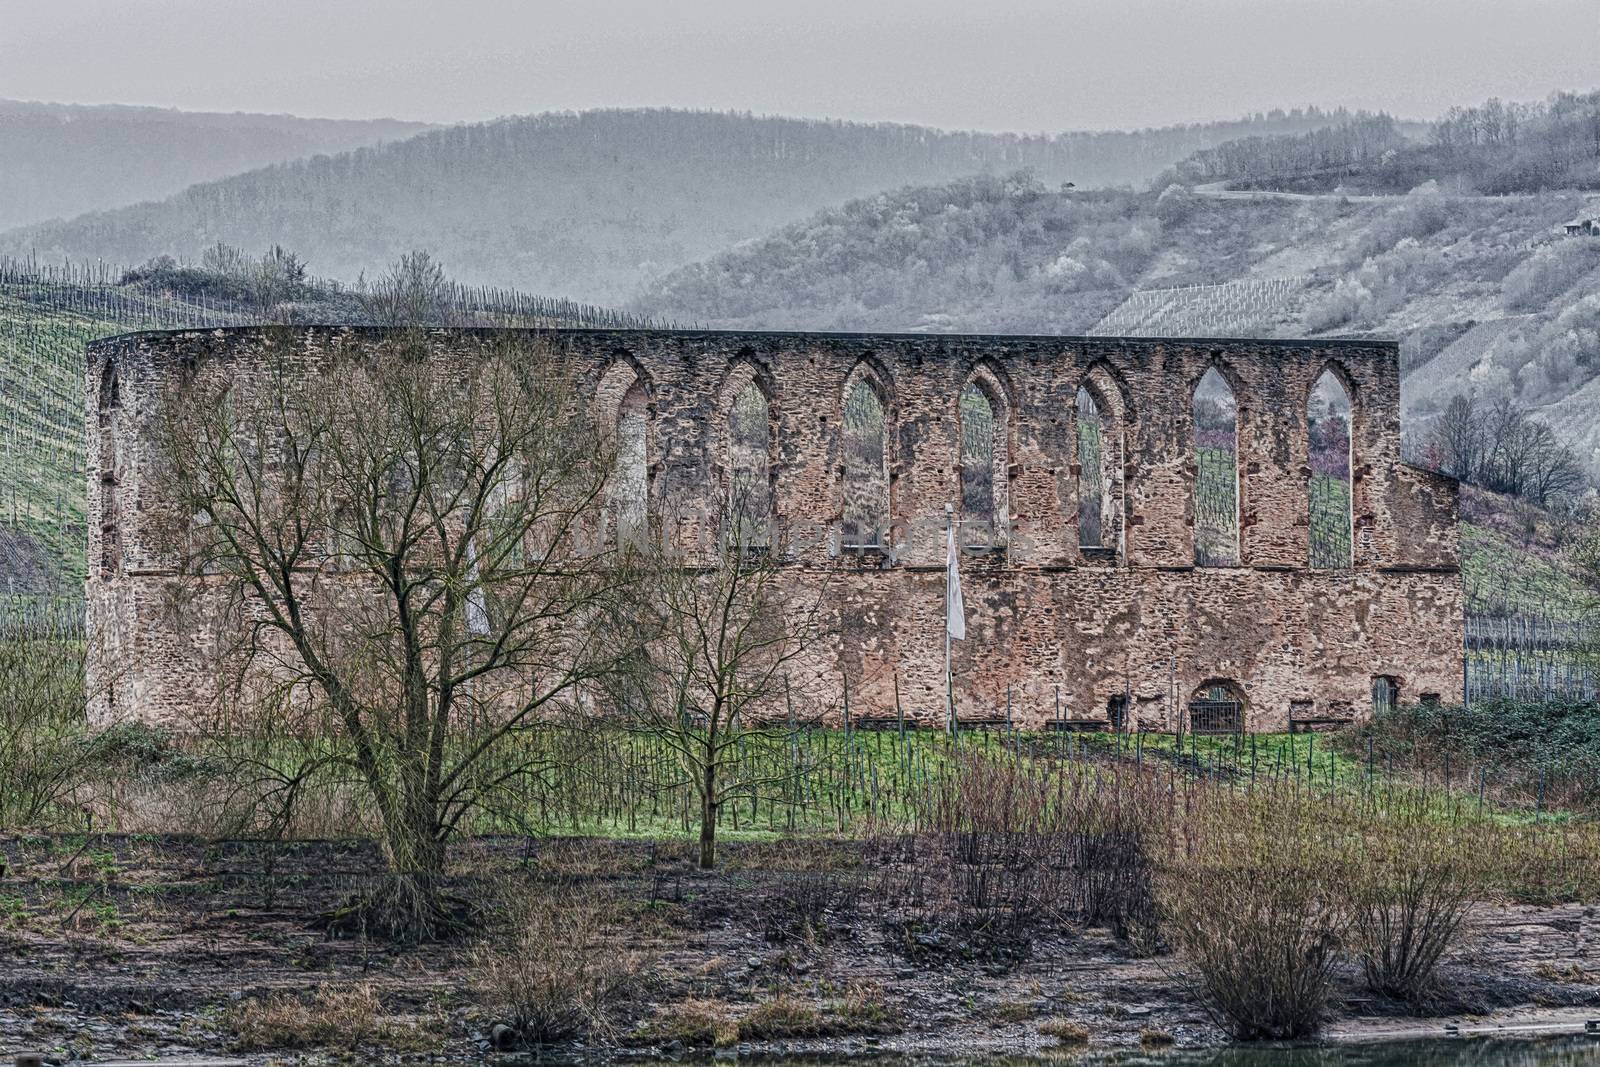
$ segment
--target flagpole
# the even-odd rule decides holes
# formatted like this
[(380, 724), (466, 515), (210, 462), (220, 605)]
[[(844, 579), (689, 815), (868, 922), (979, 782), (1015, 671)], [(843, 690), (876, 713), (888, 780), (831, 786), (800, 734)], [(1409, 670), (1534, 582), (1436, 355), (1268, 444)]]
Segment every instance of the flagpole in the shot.
[[(944, 630), (944, 677), (946, 684), (947, 708), (947, 728), (952, 736), (956, 736), (956, 724), (953, 700), (953, 682), (951, 658), (951, 569), (947, 560), (945, 605), (946, 623)], [(953, 517), (953, 504), (946, 502), (946, 521), (947, 545), (952, 535)]]

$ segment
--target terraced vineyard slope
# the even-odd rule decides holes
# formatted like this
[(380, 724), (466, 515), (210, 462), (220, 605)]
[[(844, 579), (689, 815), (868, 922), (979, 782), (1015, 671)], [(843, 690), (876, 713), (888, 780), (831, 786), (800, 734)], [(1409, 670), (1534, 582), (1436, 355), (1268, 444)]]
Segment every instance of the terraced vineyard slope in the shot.
[[(265, 322), (308, 321), (361, 324), (384, 321), (375, 299), (327, 281), (292, 281), (274, 295), (282, 298), (265, 305), (247, 282), (174, 266), (128, 271), (106, 267), (41, 267), (25, 262), (0, 260), (0, 598), (13, 605), (80, 596), (86, 569), (84, 386), (84, 344), (94, 339), (146, 329), (205, 328)], [(434, 290), (425, 315), (429, 321), (492, 326), (643, 326), (644, 320), (602, 308), (504, 290), (474, 289), (446, 283)]]
[(1132, 294), (1088, 332), (1094, 336), (1275, 336), (1297, 320), (1309, 277), (1281, 277), (1277, 278), (1245, 278), (1218, 284), (1144, 290)]

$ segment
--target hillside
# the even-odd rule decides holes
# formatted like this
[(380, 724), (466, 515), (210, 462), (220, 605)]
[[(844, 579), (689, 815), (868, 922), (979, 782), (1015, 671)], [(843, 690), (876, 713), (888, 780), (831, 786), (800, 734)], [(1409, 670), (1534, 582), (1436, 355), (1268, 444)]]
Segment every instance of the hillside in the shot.
[(167, 197), (195, 183), (210, 181), (274, 163), (401, 140), (431, 128), (425, 124), (383, 119), (354, 121), (300, 118), (286, 115), (206, 113), (121, 105), (87, 106), (0, 100), (0, 226), (0, 230)]
[(1384, 116), (1360, 115), (1326, 129), (1291, 135), (1251, 136), (1200, 151), (1176, 167), (1170, 180), (1192, 183), (1225, 183), (1231, 188), (1308, 192), (1403, 193), (1428, 180), (1452, 191), (1498, 195), (1539, 192), (1549, 189), (1600, 189), (1600, 92), (1563, 93), (1537, 103), (1506, 103), (1494, 98), (1477, 107), (1455, 108), (1415, 136)]
[(0, 253), (133, 263), (164, 253), (192, 261), (218, 241), (258, 251), (279, 243), (299, 251), (323, 273), (351, 281), (414, 248), (427, 248), (452, 265), (462, 279), (606, 302), (627, 299), (643, 282), (834, 204), (896, 186), (1029, 168), (1045, 183), (1075, 182), (1080, 187), (1144, 182), (1196, 151), (1249, 133), (1285, 133), (1326, 126), (1349, 116), (1312, 110), (1265, 114), (1237, 121), (1127, 132), (1036, 135), (953, 133), (915, 126), (811, 121), (722, 113), (645, 110), (547, 114), (437, 130), (400, 143), (269, 167), (189, 188), (165, 200), (0, 234)]
[[(84, 345), (90, 340), (143, 329), (213, 327), (264, 322), (386, 323), (386, 304), (378, 292), (356, 293), (332, 283), (284, 274), (263, 285), (263, 274), (284, 261), (268, 256), (257, 262), (240, 261), (232, 274), (163, 267), (127, 272), (103, 268), (40, 268), (28, 263), (0, 260), (0, 598), (80, 595), (85, 572)], [(450, 283), (440, 273), (419, 272), (427, 287), (405, 306), (427, 308), (423, 319), (457, 325), (576, 326), (639, 326), (643, 321), (604, 309), (506, 291), (473, 290)]]
[(1469, 608), (1490, 615), (1523, 615), (1545, 619), (1592, 618), (1600, 606), (1600, 591), (1569, 556), (1572, 531), (1563, 531), (1552, 514), (1518, 500), (1466, 486), (1462, 495), (1462, 554), (1463, 582)]
[(1403, 343), (1406, 412), (1414, 421), (1436, 414), (1455, 394), (1470, 391), (1487, 400), (1510, 395), (1545, 418), (1592, 463), (1600, 465), (1600, 427), (1592, 401), (1600, 385), (1600, 239), (1562, 237), (1558, 226), (1587, 203), (1580, 193), (1555, 193), (1523, 198), (1415, 196), (1366, 199), (1267, 195), (1201, 195), (1177, 187), (1161, 193), (1055, 191), (1021, 177), (964, 180), (940, 186), (909, 188), (856, 201), (674, 273), (644, 291), (636, 310), (712, 327), (1169, 334), (1358, 335), (1398, 337)]

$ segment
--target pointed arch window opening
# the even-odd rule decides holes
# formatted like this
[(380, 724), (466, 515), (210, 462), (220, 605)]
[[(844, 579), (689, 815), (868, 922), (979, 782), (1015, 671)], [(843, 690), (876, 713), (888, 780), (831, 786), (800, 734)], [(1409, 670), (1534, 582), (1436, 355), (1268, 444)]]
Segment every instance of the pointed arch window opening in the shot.
[(846, 391), (842, 416), (842, 454), (841, 547), (846, 550), (885, 549), (887, 544), (890, 515), (886, 414), (883, 398), (864, 376), (855, 378)]
[(1078, 462), (1079, 548), (1096, 549), (1108, 547), (1113, 515), (1111, 466), (1108, 447), (1107, 424), (1101, 405), (1093, 391), (1086, 386), (1081, 386), (1075, 400), (1077, 458)]
[(649, 493), (648, 458), (648, 409), (646, 393), (642, 382), (635, 381), (624, 394), (618, 410), (615, 466), (610, 496), (618, 545), (642, 546), (648, 534)]
[(1320, 375), (1308, 399), (1307, 412), (1308, 451), (1309, 564), (1313, 569), (1347, 570), (1353, 563), (1352, 404), (1347, 390), (1331, 368)]
[(1192, 399), (1193, 451), (1195, 474), (1193, 489), (1195, 564), (1203, 567), (1240, 565), (1240, 531), (1237, 408), (1233, 391), (1216, 367), (1209, 368), (1197, 386)]
[(960, 436), (959, 472), (961, 514), (962, 520), (959, 539), (964, 548), (982, 552), (1005, 542), (1005, 468), (1008, 431), (1003, 408), (986, 389), (975, 381), (969, 381), (960, 394), (958, 408)]
[(731, 544), (745, 551), (758, 552), (770, 549), (772, 541), (773, 502), (771, 480), (771, 453), (770, 400), (757, 381), (749, 380), (736, 394), (727, 416), (728, 466), (727, 535)]
[(120, 477), (118, 447), (122, 401), (119, 377), (114, 363), (108, 360), (101, 378), (98, 400), (98, 448), (101, 489), (100, 514), (100, 572), (103, 577), (113, 577), (121, 572), (123, 565), (123, 549), (121, 533)]

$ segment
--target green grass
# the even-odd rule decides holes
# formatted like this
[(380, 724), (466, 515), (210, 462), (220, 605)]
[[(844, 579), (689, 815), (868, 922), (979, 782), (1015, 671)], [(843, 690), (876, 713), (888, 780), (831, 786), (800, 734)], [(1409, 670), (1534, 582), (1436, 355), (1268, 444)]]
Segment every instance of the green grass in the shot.
[(1569, 569), (1517, 545), (1489, 527), (1471, 522), (1461, 523), (1462, 570), (1469, 611), (1524, 613), (1563, 619), (1581, 619), (1593, 612), (1600, 599), (1600, 593)]
[(1352, 524), (1349, 483), (1343, 478), (1326, 475), (1313, 475), (1309, 485), (1310, 539), (1310, 563), (1312, 567), (1327, 569), (1348, 569), (1352, 564)]
[[(1025, 757), (1042, 774), (1069, 764), (1092, 776), (1139, 772), (1177, 785), (1207, 782), (1241, 790), (1258, 783), (1293, 782), (1320, 794), (1371, 804), (1427, 811), (1440, 818), (1482, 817), (1498, 821), (1549, 820), (1558, 814), (1490, 797), (1480, 809), (1475, 781), (1463, 760), (1448, 783), (1436, 768), (1425, 776), (1377, 751), (1370, 760), (1357, 745), (1331, 734), (1270, 734), (1211, 736), (970, 732), (953, 739), (943, 730), (877, 731), (802, 728), (750, 736), (739, 758), (744, 775), (779, 780), (758, 795), (728, 802), (719, 815), (719, 835), (727, 840), (766, 841), (789, 837), (826, 837), (916, 826), (925, 802), (959, 753)], [(515, 766), (542, 766), (520, 791), (474, 813), (461, 830), (470, 834), (606, 838), (620, 840), (690, 840), (699, 833), (697, 796), (672, 751), (654, 736), (615, 729), (579, 737), (558, 727), (523, 732), (481, 769), (486, 777)], [(302, 803), (315, 806), (362, 788), (347, 777), (324, 774), (305, 785)], [(266, 756), (287, 772), (295, 763), (295, 752), (287, 746)], [(203, 775), (205, 761), (189, 761)]]

